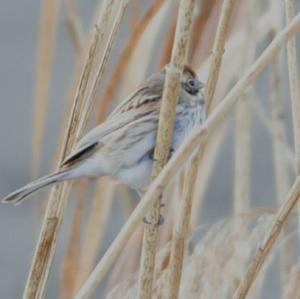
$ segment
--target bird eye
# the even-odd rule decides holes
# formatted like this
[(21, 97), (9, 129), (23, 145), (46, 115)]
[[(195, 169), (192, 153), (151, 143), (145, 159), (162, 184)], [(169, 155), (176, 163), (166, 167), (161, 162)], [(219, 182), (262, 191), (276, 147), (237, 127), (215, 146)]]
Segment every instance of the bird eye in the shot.
[(194, 79), (188, 79), (187, 83), (189, 87), (194, 88), (196, 84), (196, 83)]

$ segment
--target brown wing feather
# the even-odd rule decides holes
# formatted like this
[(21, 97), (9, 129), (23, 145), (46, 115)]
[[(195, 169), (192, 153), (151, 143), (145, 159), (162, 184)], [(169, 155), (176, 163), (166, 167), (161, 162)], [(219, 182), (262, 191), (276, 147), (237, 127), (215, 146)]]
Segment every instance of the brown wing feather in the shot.
[(134, 123), (138, 120), (140, 120), (152, 114), (154, 118), (158, 116), (163, 85), (162, 75), (164, 75), (160, 72), (151, 76), (137, 91), (132, 94), (118, 106), (115, 109), (110, 115), (105, 122), (93, 129), (85, 136), (80, 140), (77, 146), (65, 160), (62, 166), (68, 166), (78, 162), (92, 155), (99, 147), (101, 142), (102, 147), (102, 140), (113, 140), (109, 136), (124, 127)]

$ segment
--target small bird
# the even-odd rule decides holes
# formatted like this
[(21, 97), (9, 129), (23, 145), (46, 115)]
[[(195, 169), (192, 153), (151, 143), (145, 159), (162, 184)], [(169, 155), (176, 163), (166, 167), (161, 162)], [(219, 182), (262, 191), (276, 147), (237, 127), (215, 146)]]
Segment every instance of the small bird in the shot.
[[(108, 176), (123, 183), (136, 190), (145, 189), (150, 181), (151, 171), (162, 96), (166, 71), (165, 68), (152, 75), (134, 92), (126, 99), (120, 103), (105, 121), (93, 129), (80, 140), (74, 150), (67, 156), (58, 172), (45, 176), (30, 183), (3, 198), (3, 203), (11, 203), (18, 204), (34, 192), (46, 186), (69, 180), (85, 177), (91, 177)], [(201, 125), (205, 118), (205, 104), (203, 92), (204, 84), (199, 81), (194, 71), (186, 65), (181, 78), (181, 84), (178, 103), (176, 109), (176, 116), (174, 126), (173, 138), (170, 155), (176, 150), (193, 127)]]

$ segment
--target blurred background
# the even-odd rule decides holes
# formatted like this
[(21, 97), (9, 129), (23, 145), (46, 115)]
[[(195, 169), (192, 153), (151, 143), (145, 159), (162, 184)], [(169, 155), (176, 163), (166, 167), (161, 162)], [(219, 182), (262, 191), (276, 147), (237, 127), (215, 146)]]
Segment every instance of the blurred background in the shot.
[[(0, 73), (1, 106), (0, 113), (0, 193), (1, 197), (30, 181), (33, 176), (33, 165), (36, 95), (38, 50), (42, 7), (47, 1), (28, 0), (24, 1), (1, 1), (0, 18), (0, 34), (1, 38)], [(19, 206), (0, 205), (0, 298), (21, 299), (42, 222), (48, 190), (40, 192), (30, 200)], [(76, 67), (77, 54), (66, 26), (66, 20), (69, 14), (67, 1), (60, 1), (59, 7), (48, 98), (41, 143), (39, 164), (37, 168), (38, 175), (43, 175), (53, 170), (56, 164), (59, 142), (65, 126), (67, 103)], [(232, 215), (234, 188), (235, 114), (233, 110), (222, 126), (224, 135), (218, 152), (211, 163), (215, 163), (203, 196), (204, 200), (197, 224), (209, 224)], [(272, 142), (272, 138), (267, 126), (257, 112), (257, 106), (250, 104), (250, 175), (249, 196), (251, 209), (267, 208), (271, 211), (277, 207)], [(115, 101), (112, 107), (129, 92), (145, 77), (155, 70), (162, 59), (162, 53), (166, 46), (166, 42), (176, 11), (176, 5), (166, 0), (160, 15), (150, 29), (151, 36), (144, 35), (141, 39), (139, 49), (130, 65), (131, 70), (120, 84), (123, 84), (114, 97)], [(111, 208), (107, 209), (108, 218), (101, 248), (97, 255), (97, 261), (116, 235), (138, 200), (135, 192), (118, 185), (114, 193)], [(67, 251), (77, 202), (76, 192), (72, 193), (67, 205), (48, 286), (47, 298), (57, 298), (61, 295), (62, 273), (62, 264)], [(138, 21), (155, 1), (130, 1), (108, 66), (106, 70), (104, 82), (99, 90), (99, 99), (114, 69), (115, 65)], [(215, 12), (209, 16), (212, 20), (206, 28), (207, 32), (197, 47), (192, 64), (199, 74), (202, 80), (206, 81), (207, 67), (201, 67), (209, 56), (219, 12), (221, 1), (217, 1)], [(293, 149), (293, 136), (285, 51), (281, 51), (279, 62), (281, 77), (283, 107), (287, 147)], [(88, 35), (95, 14), (101, 1), (87, 0), (78, 0), (77, 5), (84, 36)], [(255, 83), (255, 98), (250, 100), (261, 101), (262, 113), (270, 119), (269, 74), (266, 70)], [(241, 1), (236, 9), (230, 31), (231, 38), (249, 12), (242, 5), (250, 1)], [(82, 240), (92, 202), (95, 182), (85, 196), (80, 235)], [(242, 73), (235, 72), (217, 92), (216, 97), (220, 97), (225, 94)], [(287, 166), (288, 184), (291, 185), (294, 175), (292, 153), (288, 151), (285, 162)], [(255, 49), (256, 57), (269, 43), (268, 37), (258, 38), (256, 33)], [(227, 62), (222, 67), (220, 82), (222, 82), (230, 68), (239, 68), (238, 63), (227, 58)], [(226, 55), (233, 55), (236, 60), (242, 53), (245, 41), (241, 40), (233, 54), (227, 53), (231, 48), (226, 48)], [(268, 12), (268, 1), (261, 1), (259, 17)], [(153, 52), (146, 53), (150, 58), (145, 62), (142, 53), (151, 44)], [(123, 196), (126, 196), (128, 212), (124, 212)], [(99, 299), (105, 288), (105, 282), (98, 291)], [(94, 125), (97, 118), (93, 114), (90, 126)], [(268, 293), (269, 297), (276, 298), (276, 288), (273, 289), (274, 294)], [(203, 1), (196, 1), (198, 12)], [(283, 26), (284, 16), (282, 15), (278, 26)], [(201, 177), (196, 183), (201, 186)], [(298, 0), (295, 5), (299, 8), (300, 4)], [(139, 63), (144, 66), (139, 71)], [(253, 31), (260, 30), (256, 26)]]

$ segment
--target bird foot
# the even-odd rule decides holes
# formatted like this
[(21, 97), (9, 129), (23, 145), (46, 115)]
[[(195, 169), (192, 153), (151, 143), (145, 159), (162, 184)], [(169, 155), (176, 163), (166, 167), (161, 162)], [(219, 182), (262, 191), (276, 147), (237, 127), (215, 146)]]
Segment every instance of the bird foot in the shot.
[[(156, 222), (155, 226), (159, 227), (157, 226), (163, 225), (164, 221), (164, 219), (163, 215), (159, 212), (159, 216), (158, 219), (157, 224)], [(144, 223), (147, 224), (152, 224), (152, 222), (146, 219), (148, 218), (144, 217), (143, 220)], [(160, 209), (166, 206), (164, 205), (166, 204), (161, 203), (159, 207), (159, 211), (162, 210)]]

